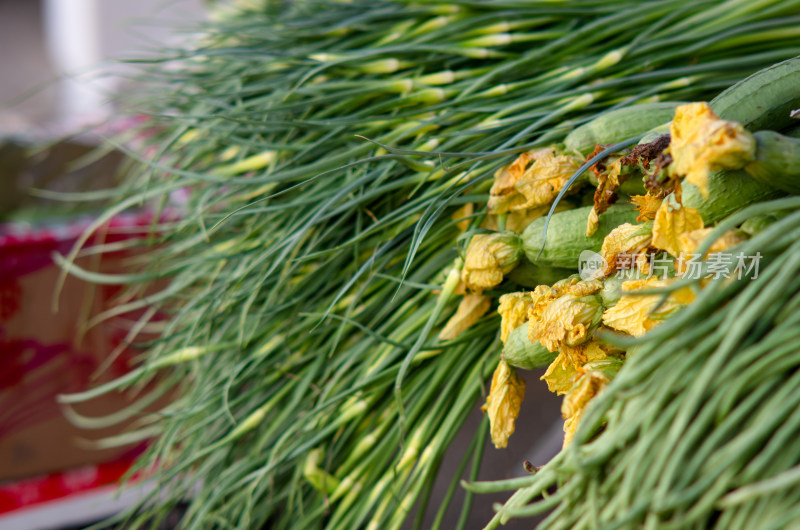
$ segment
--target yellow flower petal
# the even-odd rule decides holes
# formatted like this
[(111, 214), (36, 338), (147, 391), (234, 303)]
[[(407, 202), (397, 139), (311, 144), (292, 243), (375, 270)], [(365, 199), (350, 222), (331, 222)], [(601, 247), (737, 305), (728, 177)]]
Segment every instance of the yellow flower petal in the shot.
[(638, 255), (636, 259), (636, 267), (641, 275), (647, 276), (651, 274), (651, 265), (650, 256), (646, 253), (643, 252)]
[(679, 257), (683, 249), (680, 240), (681, 235), (705, 227), (702, 218), (697, 209), (685, 207), (676, 202), (673, 197), (663, 201), (656, 214), (652, 232), (652, 246), (658, 249), (664, 250), (675, 257)]
[[(522, 233), (529, 224), (534, 220), (548, 213), (550, 207), (546, 206), (535, 208), (509, 212), (506, 219), (506, 229), (510, 230), (517, 233)], [(557, 207), (556, 211), (560, 211), (561, 209)]]
[(590, 211), (587, 221), (586, 237), (590, 237), (594, 235), (597, 231), (599, 227), (599, 216), (596, 211), (594, 205)]
[(603, 324), (608, 327), (638, 337), (643, 335), (661, 322), (661, 318), (678, 308), (692, 302), (695, 295), (687, 286), (671, 293), (660, 306), (663, 294), (636, 295), (636, 291), (666, 287), (673, 279), (664, 280), (654, 276), (646, 279), (627, 281), (622, 284), (623, 294), (615, 305), (605, 311), (603, 315)]
[(501, 340), (504, 344), (512, 331), (527, 321), (528, 317), (528, 308), (532, 305), (533, 301), (530, 293), (518, 292), (501, 295), (499, 301), (498, 313), (501, 315)]
[(543, 311), (540, 318), (529, 325), (529, 339), (533, 342), (537, 340), (551, 352), (558, 350), (562, 345), (575, 346), (588, 341), (592, 332), (599, 322), (602, 311), (602, 306), (598, 297), (590, 297), (580, 298), (571, 294), (565, 294), (552, 301)]
[(495, 175), (495, 181), (490, 191), (489, 212), (497, 214), (533, 208), (549, 204), (580, 165), (580, 160), (575, 157), (557, 153), (554, 148), (545, 148), (522, 154), (510, 165), (500, 169)]
[(741, 169), (755, 158), (756, 142), (752, 135), (739, 123), (720, 119), (711, 109), (706, 102), (688, 104), (677, 107), (674, 118), (670, 125), (670, 144), (668, 150), (672, 157), (672, 161), (668, 169), (672, 175), (685, 177), (686, 181), (696, 185), (704, 196), (708, 195), (707, 185), (708, 177), (711, 172), (726, 169)]
[(566, 352), (560, 352), (556, 358), (548, 367), (541, 379), (545, 381), (550, 391), (559, 395), (566, 393), (574, 384), (581, 374), (570, 357)]
[(602, 344), (598, 342), (592, 341), (582, 347), (582, 353), (585, 359), (585, 363), (591, 363), (608, 359), (611, 357), (617, 358), (624, 351), (609, 345)]
[(529, 308), (528, 316), (528, 320), (533, 321), (540, 319), (544, 311), (549, 304), (564, 294), (568, 294), (578, 297), (588, 296), (596, 293), (603, 288), (603, 283), (599, 280), (582, 281), (578, 275), (574, 275), (556, 282), (551, 288), (545, 285), (538, 285), (530, 295), (533, 303)]
[(601, 250), (601, 255), (605, 261), (606, 267), (602, 274), (607, 276), (619, 269), (626, 270), (631, 270), (640, 254), (644, 253), (651, 243), (652, 235), (650, 231), (646, 226), (625, 223), (615, 228), (604, 238)]
[[(554, 285), (554, 289), (556, 293), (573, 295), (577, 297), (582, 297), (591, 295), (596, 293), (602, 289), (604, 285), (601, 280), (589, 280), (581, 281), (571, 281), (563, 285), (557, 284)], [(578, 280), (574, 276), (572, 280)]]
[(489, 395), (483, 408), (487, 414), (490, 422), (491, 439), (497, 449), (507, 447), (508, 438), (515, 432), (515, 421), (518, 416), (525, 393), (525, 382), (516, 375), (516, 371), (502, 359), (494, 372)]
[(456, 221), (457, 228), (462, 232), (466, 231), (469, 227), (470, 221), (469, 217), (473, 214), (474, 210), (474, 203), (468, 203), (457, 209), (451, 216), (451, 220)]
[(580, 377), (585, 373), (584, 366), (588, 363), (594, 363), (612, 358), (617, 359), (621, 350), (592, 341), (576, 347), (565, 347), (561, 348), (557, 357), (549, 366), (545, 373), (540, 379), (546, 382), (550, 391), (560, 395), (569, 391)]
[(439, 340), (448, 340), (456, 338), (474, 324), (479, 321), (484, 314), (489, 310), (491, 303), (491, 298), (476, 294), (467, 294), (462, 299), (455, 314), (449, 320), (438, 336)]
[(504, 275), (511, 271), (518, 263), (522, 255), (521, 242), (515, 234), (506, 232), (506, 233), (481, 234), (473, 236), (467, 249), (462, 274), (462, 279), (468, 288), (477, 291), (491, 288), (502, 282)]
[(639, 212), (637, 219), (637, 222), (642, 222), (655, 219), (656, 214), (662, 202), (663, 201), (649, 194), (644, 195), (635, 195), (631, 197), (630, 201)]
[[(698, 248), (713, 230), (713, 228), (705, 228), (685, 233), (681, 235), (681, 249), (687, 254), (694, 254)], [(743, 233), (733, 229), (727, 231), (714, 242), (709, 249), (708, 254), (713, 253), (722, 252), (730, 248), (743, 242), (746, 238)]]
[(563, 445), (565, 448), (572, 440), (579, 424), (579, 421), (590, 401), (605, 388), (609, 381), (609, 379), (603, 372), (594, 370), (584, 374), (572, 388), (567, 393), (562, 404), (562, 416), (565, 420), (564, 429), (565, 435)]

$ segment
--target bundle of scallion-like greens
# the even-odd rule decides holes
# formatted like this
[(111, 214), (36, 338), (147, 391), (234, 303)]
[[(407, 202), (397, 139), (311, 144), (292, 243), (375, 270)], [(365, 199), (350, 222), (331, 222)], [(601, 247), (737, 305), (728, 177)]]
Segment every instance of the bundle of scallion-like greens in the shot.
[[(569, 131), (610, 109), (652, 102), (708, 99), (750, 73), (800, 53), (800, 1), (639, 1), (348, 2), (301, 0), (283, 3), (263, 0), (222, 6), (189, 45), (149, 62), (140, 77), (144, 95), (129, 106), (149, 116), (146, 125), (114, 143), (131, 155), (124, 183), (108, 193), (87, 197), (114, 201), (93, 229), (123, 210), (148, 205), (158, 220), (149, 239), (134, 244), (148, 247), (135, 275), (101, 275), (70, 265), (93, 230), (62, 260), (66, 272), (98, 282), (128, 284), (135, 295), (94, 319), (92, 325), (116, 315), (138, 315), (127, 340), (147, 347), (141, 365), (119, 381), (62, 398), (65, 404), (82, 402), (125, 387), (140, 389), (139, 406), (89, 422), (72, 412), (75, 422), (100, 426), (120, 422), (175, 388), (178, 396), (159, 413), (141, 416), (136, 430), (107, 443), (120, 444), (155, 437), (140, 464), (160, 485), (129, 522), (149, 526), (186, 498), (190, 504), (181, 524), (188, 528), (400, 528), (415, 507), (417, 527), (431, 510), (439, 528), (458, 484), (458, 475), (440, 506), (427, 505), (443, 454), (471, 409), (480, 402), (501, 349), (496, 299), (515, 288), (504, 284), (483, 290), (472, 311), (464, 306), (464, 326), (451, 319), (460, 303), (461, 256), (472, 235), (523, 220), (486, 211), (493, 172), (520, 154), (561, 140)], [(474, 481), (489, 423), (485, 421), (462, 460)], [(538, 270), (524, 279), (527, 285), (559, 280), (559, 271)], [(579, 498), (585, 481), (560, 491), (556, 500)], [(463, 529), (474, 498), (470, 492), (457, 509)], [(592, 200), (579, 190), (562, 204), (572, 208)], [(626, 461), (654, 455), (646, 452), (612, 456)], [(607, 451), (591, 459), (604, 466), (612, 457)]]

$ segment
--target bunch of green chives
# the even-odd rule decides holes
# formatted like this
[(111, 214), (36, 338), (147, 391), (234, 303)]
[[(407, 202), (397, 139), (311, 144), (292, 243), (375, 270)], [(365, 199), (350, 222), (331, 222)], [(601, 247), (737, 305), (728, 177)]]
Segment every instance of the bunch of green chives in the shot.
[[(193, 44), (146, 65), (139, 79), (152, 89), (130, 106), (151, 116), (144, 148), (129, 154), (133, 161), (123, 184), (105, 196), (115, 201), (95, 227), (122, 210), (147, 204), (158, 212), (173, 205), (176, 194), (185, 194), (180, 220), (155, 226), (141, 273), (115, 276), (92, 273), (70, 265), (85, 239), (64, 262), (65, 270), (92, 281), (127, 284), (138, 294), (155, 278), (157, 287), (94, 318), (92, 325), (114, 315), (139, 315), (128, 337), (147, 349), (141, 365), (129, 377), (63, 400), (68, 403), (91, 399), (118, 388), (140, 389), (140, 406), (177, 387), (180, 395), (160, 413), (140, 417), (138, 430), (107, 442), (109, 446), (156, 436), (139, 467), (152, 473), (160, 486), (130, 521), (147, 526), (188, 497), (185, 527), (356, 528), (400, 527), (414, 507), (421, 526), (439, 464), (451, 440), (481, 395), (499, 348), (496, 316), (489, 316), (452, 341), (440, 342), (435, 336), (455, 309), (459, 232), (453, 213), (466, 203), (479, 206), (468, 218), (473, 229), (480, 226), (492, 171), (515, 153), (559, 140), (568, 130), (610, 108), (644, 101), (708, 98), (746, 74), (800, 52), (800, 1), (666, 1), (330, 2), (302, 0), (235, 8), (208, 23)], [(475, 480), (486, 432), (483, 425), (461, 464)], [(71, 417), (83, 425), (106, 426), (140, 413), (136, 406), (106, 418)], [(436, 510), (435, 527), (441, 525), (460, 477), (453, 477), (453, 486)], [(473, 497), (469, 493), (461, 505), (460, 528), (465, 526)]]
[[(647, 528), (792, 528), (800, 523), (799, 467), (800, 449), (796, 434), (800, 428), (799, 355), (800, 245), (792, 235), (800, 226), (800, 199), (794, 197), (756, 204), (734, 215), (715, 229), (716, 235), (755, 214), (785, 214), (782, 219), (747, 242), (740, 250), (746, 255), (761, 255), (758, 278), (731, 281), (721, 277), (703, 288), (696, 301), (643, 338), (626, 341), (635, 351), (619, 374), (588, 411), (572, 444), (530, 477), (501, 482), (472, 484), (470, 490), (484, 492), (518, 488), (486, 528), (494, 528), (509, 518), (552, 512), (540, 528), (642, 527)], [(601, 435), (591, 436), (603, 419), (607, 419)]]

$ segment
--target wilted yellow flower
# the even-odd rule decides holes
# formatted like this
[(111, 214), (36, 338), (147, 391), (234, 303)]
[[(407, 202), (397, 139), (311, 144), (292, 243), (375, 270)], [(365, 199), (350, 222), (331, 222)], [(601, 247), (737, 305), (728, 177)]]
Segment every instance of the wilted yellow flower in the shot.
[(563, 418), (565, 419), (564, 428), (565, 435), (563, 445), (565, 447), (571, 442), (577, 429), (579, 421), (588, 404), (609, 382), (608, 376), (601, 371), (595, 370), (585, 373), (565, 396), (561, 409)]
[(556, 298), (560, 293), (556, 292), (554, 293), (552, 288), (546, 285), (539, 285), (530, 294), (532, 302), (528, 309), (528, 321), (538, 319), (546, 306)]
[(491, 439), (496, 448), (505, 448), (509, 438), (515, 430), (515, 421), (518, 416), (525, 393), (525, 382), (516, 375), (516, 371), (501, 359), (493, 375), (490, 391), (485, 404), (482, 408), (487, 414), (490, 422)]
[[(707, 252), (710, 253), (722, 252), (730, 248), (743, 242), (747, 239), (746, 234), (737, 230), (732, 229), (727, 231), (714, 241)], [(704, 228), (685, 233), (681, 235), (681, 249), (688, 254), (693, 254), (714, 229), (712, 228)]]
[(709, 173), (724, 169), (740, 169), (755, 159), (756, 145), (754, 137), (739, 123), (720, 119), (711, 109), (707, 103), (701, 102), (677, 106), (674, 118), (670, 125), (670, 143), (668, 150), (673, 157), (668, 169), (672, 175), (684, 176), (687, 182), (696, 185), (705, 197), (708, 193), (707, 184)]
[(550, 391), (560, 395), (569, 391), (575, 383), (585, 372), (584, 366), (590, 363), (594, 363), (612, 358), (617, 358), (617, 350), (594, 341), (592, 341), (578, 347), (570, 348), (563, 348), (540, 379), (546, 382)]
[(550, 351), (557, 351), (562, 345), (571, 346), (576, 346), (589, 340), (592, 332), (600, 322), (603, 309), (600, 298), (596, 296), (588, 296), (580, 297), (570, 294), (565, 294), (550, 302), (542, 313), (539, 319), (530, 323), (529, 328), (529, 338), (532, 343), (537, 340)]
[[(549, 206), (543, 206), (535, 208), (508, 212), (506, 219), (506, 229), (518, 233), (522, 233), (529, 224), (536, 219), (548, 213), (549, 209)], [(556, 211), (560, 211), (564, 208), (557, 208)]]
[[(591, 237), (595, 233), (599, 226), (599, 215), (602, 215), (618, 199), (618, 190), (621, 183), (624, 179), (622, 175), (623, 165), (623, 158), (617, 155), (613, 155), (601, 163), (595, 164), (591, 170), (597, 175), (598, 183), (593, 196), (593, 206), (590, 212), (587, 224), (586, 236)], [(625, 178), (628, 177), (629, 170), (626, 170)]]
[(565, 352), (560, 352), (554, 361), (548, 367), (545, 373), (540, 379), (546, 382), (550, 391), (559, 395), (566, 393), (572, 387), (574, 383), (580, 375), (579, 368), (573, 361), (571, 357)]
[[(680, 238), (681, 249), (684, 254), (681, 258), (675, 261), (675, 269), (677, 274), (683, 274), (688, 270), (687, 260), (692, 259), (697, 259), (696, 252), (699, 247), (710, 234), (714, 228), (705, 228), (692, 231), (681, 235)], [(702, 259), (706, 259), (711, 254), (723, 252), (728, 249), (741, 243), (747, 239), (746, 233), (733, 229), (727, 231), (714, 241)]]
[(468, 288), (477, 291), (491, 288), (502, 282), (504, 275), (514, 269), (518, 263), (522, 255), (521, 241), (517, 235), (510, 232), (482, 234), (473, 236), (467, 249), (462, 274), (462, 279)]
[(556, 296), (567, 294), (578, 297), (582, 297), (594, 294), (603, 288), (603, 282), (600, 280), (581, 280), (576, 276), (572, 276), (568, 281), (563, 280), (555, 283), (551, 289)]
[(503, 294), (499, 300), (498, 312), (501, 316), (501, 340), (504, 344), (512, 331), (527, 321), (528, 317), (528, 309), (533, 301), (530, 293), (520, 292)]
[(635, 195), (631, 196), (630, 201), (639, 212), (637, 219), (637, 222), (642, 222), (655, 219), (658, 210), (662, 203), (662, 199), (659, 199), (649, 194), (644, 195)]
[(540, 319), (544, 311), (550, 303), (565, 294), (569, 294), (578, 297), (588, 296), (594, 294), (603, 288), (603, 283), (599, 280), (594, 280), (584, 281), (576, 274), (555, 283), (550, 287), (543, 285), (538, 285), (530, 295), (533, 302), (529, 309), (528, 320), (533, 321)]
[(704, 224), (701, 216), (697, 209), (684, 207), (671, 197), (663, 201), (656, 214), (652, 232), (652, 246), (665, 251), (675, 257), (679, 257), (682, 251), (681, 235), (704, 228)]
[(495, 180), (490, 192), (490, 198), (488, 203), (489, 211), (496, 214), (528, 209), (546, 205), (550, 203), (569, 179), (580, 166), (581, 160), (575, 157), (558, 153), (555, 149), (550, 147), (523, 153), (511, 164), (500, 169), (495, 174)]
[(646, 279), (627, 281), (622, 284), (623, 294), (615, 305), (604, 311), (602, 319), (604, 325), (615, 330), (624, 332), (637, 337), (641, 336), (659, 324), (661, 319), (675, 310), (692, 302), (695, 296), (692, 290), (687, 286), (672, 292), (663, 303), (659, 305), (663, 297), (663, 294), (637, 294), (636, 291), (654, 289), (668, 286), (673, 279), (660, 279), (654, 276)]
[(476, 294), (466, 294), (462, 299), (455, 314), (450, 318), (445, 326), (440, 333), (438, 338), (441, 340), (447, 340), (454, 339), (474, 324), (489, 310), (491, 303), (491, 298)]
[[(615, 228), (604, 238), (600, 253), (605, 263), (605, 268), (602, 272), (604, 276), (611, 274), (619, 268), (626, 269), (631, 269), (640, 255), (645, 254), (651, 242), (652, 236), (650, 227), (645, 225), (636, 225), (629, 223), (625, 223)], [(622, 260), (627, 260), (624, 264)]]

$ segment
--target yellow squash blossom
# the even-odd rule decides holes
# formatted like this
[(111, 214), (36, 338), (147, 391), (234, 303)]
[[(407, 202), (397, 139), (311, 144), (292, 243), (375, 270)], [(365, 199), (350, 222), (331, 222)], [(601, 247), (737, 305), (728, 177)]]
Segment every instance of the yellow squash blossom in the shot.
[(528, 320), (533, 321), (539, 318), (547, 305), (555, 299), (559, 294), (558, 292), (553, 290), (553, 288), (546, 285), (538, 285), (530, 295), (532, 302), (528, 309)]
[(466, 294), (462, 299), (455, 313), (449, 320), (438, 336), (440, 340), (447, 340), (454, 339), (473, 325), (489, 310), (491, 303), (491, 298), (476, 294)]
[(546, 382), (550, 391), (559, 395), (566, 393), (572, 387), (574, 383), (580, 375), (579, 368), (582, 363), (574, 361), (566, 351), (562, 351), (558, 355), (548, 367), (545, 373), (540, 379)]
[(534, 293), (541, 293), (541, 296), (535, 301), (547, 301), (547, 303), (565, 294), (570, 294), (576, 296), (587, 296), (595, 293), (603, 287), (602, 281), (598, 280), (582, 280), (579, 275), (575, 274), (556, 282), (551, 287), (543, 286), (538, 286)]
[(491, 288), (501, 283), (505, 275), (515, 268), (522, 256), (521, 241), (517, 235), (509, 232), (482, 234), (473, 236), (467, 249), (461, 277), (467, 288), (476, 291), (480, 291)]
[[(747, 239), (745, 234), (737, 230), (732, 230), (727, 231), (714, 241), (710, 247), (707, 254), (721, 252), (741, 243)], [(684, 252), (688, 254), (694, 254), (699, 247), (710, 234), (714, 228), (704, 228), (685, 233), (681, 235), (681, 246)]]
[(639, 211), (637, 222), (642, 222), (655, 219), (657, 212), (663, 200), (649, 194), (644, 195), (633, 195), (630, 199), (630, 203), (634, 205), (635, 209)]
[(578, 347), (563, 349), (556, 358), (549, 366), (545, 373), (540, 379), (546, 382), (550, 391), (560, 395), (567, 393), (585, 372), (584, 365), (610, 359), (617, 359), (619, 351), (610, 346), (602, 345), (594, 340)]
[(680, 257), (681, 253), (686, 251), (682, 248), (681, 235), (704, 228), (703, 220), (698, 210), (692, 208), (684, 207), (672, 198), (663, 201), (656, 214), (652, 231), (652, 246), (658, 249), (664, 250), (675, 257)]
[(673, 279), (664, 280), (654, 276), (646, 279), (627, 281), (622, 284), (623, 293), (618, 302), (603, 313), (603, 324), (612, 329), (624, 332), (637, 337), (641, 336), (659, 324), (662, 318), (678, 308), (691, 303), (695, 297), (690, 288), (685, 287), (672, 292), (663, 303), (659, 304), (663, 299), (663, 294), (637, 294), (637, 291), (655, 289), (668, 286)]
[(604, 276), (610, 275), (618, 269), (629, 270), (633, 268), (640, 256), (645, 254), (650, 245), (652, 236), (650, 227), (645, 225), (636, 225), (629, 223), (625, 223), (615, 228), (604, 238), (600, 254), (604, 258), (605, 268), (602, 272)]
[(698, 187), (705, 197), (708, 193), (707, 185), (709, 174), (713, 171), (742, 168), (755, 159), (756, 145), (754, 137), (739, 123), (720, 119), (705, 102), (684, 104), (676, 108), (675, 116), (670, 125), (670, 142), (668, 150), (672, 157), (668, 170), (672, 175), (685, 177), (686, 181)]
[(577, 429), (580, 419), (588, 404), (610, 381), (608, 376), (600, 370), (593, 370), (582, 375), (576, 384), (565, 395), (561, 410), (565, 421), (564, 426), (564, 437), (563, 446), (566, 447), (572, 440)]
[(529, 325), (529, 339), (533, 342), (537, 340), (550, 351), (557, 351), (562, 345), (571, 346), (576, 346), (590, 340), (592, 332), (600, 322), (603, 309), (600, 298), (596, 296), (579, 297), (571, 294), (566, 294), (559, 297), (547, 305), (539, 319)]
[(528, 320), (533, 321), (539, 320), (549, 304), (564, 294), (568, 294), (578, 297), (588, 296), (596, 293), (603, 288), (603, 283), (599, 280), (591, 280), (583, 281), (578, 275), (574, 275), (558, 281), (551, 287), (544, 285), (537, 286), (531, 294), (532, 304), (529, 308), (528, 316)]
[(683, 253), (682, 259), (676, 260), (675, 267), (676, 273), (682, 275), (686, 273), (689, 269), (688, 260), (707, 259), (710, 254), (720, 253), (743, 242), (747, 239), (746, 234), (737, 230), (729, 230), (724, 233), (712, 243), (709, 249), (702, 258), (696, 255), (699, 247), (710, 234), (714, 228), (705, 228), (689, 232), (681, 235), (680, 240)]
[(575, 157), (558, 153), (555, 149), (549, 147), (534, 151), (523, 153), (511, 164), (496, 171), (494, 184), (491, 189), (488, 205), (490, 213), (498, 214), (534, 208), (549, 204), (576, 170), (580, 167), (580, 160)]
[(509, 438), (515, 430), (515, 421), (518, 416), (525, 393), (525, 382), (517, 376), (514, 369), (501, 359), (493, 375), (490, 391), (485, 404), (482, 408), (487, 414), (490, 422), (490, 432), (492, 441), (496, 448), (505, 448)]
[(498, 312), (501, 316), (501, 340), (504, 344), (511, 332), (528, 320), (528, 308), (533, 303), (532, 293), (517, 292), (502, 295), (499, 300)]
[(603, 288), (603, 282), (599, 280), (578, 280), (576, 276), (573, 276), (567, 281), (562, 280), (553, 285), (552, 290), (556, 296), (560, 296), (564, 294), (568, 294), (578, 297), (582, 297), (591, 295), (597, 292)]

